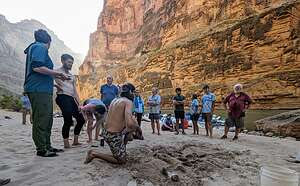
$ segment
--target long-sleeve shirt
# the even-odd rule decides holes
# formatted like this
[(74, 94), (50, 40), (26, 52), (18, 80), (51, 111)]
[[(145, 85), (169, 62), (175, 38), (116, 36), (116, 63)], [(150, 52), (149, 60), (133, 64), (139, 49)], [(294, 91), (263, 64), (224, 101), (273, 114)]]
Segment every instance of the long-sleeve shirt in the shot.
[(150, 106), (149, 110), (150, 108), (150, 113), (158, 114), (160, 113), (160, 109), (161, 97), (158, 95), (156, 95), (152, 96), (154, 95), (150, 96), (148, 99), (148, 102), (151, 102)]
[(134, 112), (139, 113), (143, 113), (144, 111), (144, 103), (143, 99), (139, 96), (136, 96), (134, 99)]

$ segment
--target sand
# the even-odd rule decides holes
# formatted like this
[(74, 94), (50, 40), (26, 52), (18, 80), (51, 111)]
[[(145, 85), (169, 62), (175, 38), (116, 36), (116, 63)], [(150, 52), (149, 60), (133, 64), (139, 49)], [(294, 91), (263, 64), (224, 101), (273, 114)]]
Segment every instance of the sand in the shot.
[[(100, 147), (92, 147), (85, 143), (87, 136), (86, 131), (82, 132), (80, 140), (84, 143), (81, 147), (71, 148), (62, 153), (58, 157), (48, 158), (39, 157), (35, 155), (35, 149), (31, 137), (31, 124), (21, 125), (21, 114), (0, 110), (0, 133), (1, 137), (0, 156), (0, 177), (13, 179), (9, 186), (28, 185), (51, 186), (96, 186), (101, 185), (105, 186), (164, 185), (199, 185), (236, 186), (259, 185), (259, 171), (261, 166), (271, 164), (283, 166), (300, 172), (300, 165), (286, 161), (289, 155), (295, 155), (300, 149), (300, 142), (289, 139), (272, 138), (241, 134), (240, 139), (236, 141), (219, 139), (223, 131), (215, 131), (214, 139), (207, 138), (202, 130), (200, 136), (191, 135), (192, 129), (187, 130), (188, 135), (175, 135), (169, 132), (162, 132), (161, 136), (151, 134), (150, 123), (143, 123), (145, 141), (131, 141), (127, 147), (128, 153), (128, 164), (120, 166), (109, 164), (100, 160), (94, 160), (88, 165), (83, 164), (87, 150), (93, 149), (103, 152), (110, 153), (108, 146)], [(62, 149), (62, 139), (61, 134), (62, 118), (55, 118), (52, 132), (53, 146)], [(4, 120), (4, 115), (13, 118)], [(231, 132), (230, 137), (234, 135)]]

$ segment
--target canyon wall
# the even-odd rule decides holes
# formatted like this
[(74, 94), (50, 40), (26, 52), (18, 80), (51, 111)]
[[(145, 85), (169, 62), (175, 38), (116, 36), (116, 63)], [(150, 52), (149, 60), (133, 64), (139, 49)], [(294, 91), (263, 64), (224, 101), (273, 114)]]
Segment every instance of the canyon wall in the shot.
[(282, 0), (143, 0), (139, 1), (129, 0), (106, 0), (101, 14), (99, 18), (97, 31), (90, 35), (90, 48), (83, 64), (80, 68), (79, 79), (80, 95), (82, 99), (95, 96), (99, 98), (99, 86), (105, 82), (107, 74), (113, 75), (115, 83), (132, 82), (141, 90), (143, 96), (148, 96), (153, 86), (159, 87), (164, 106), (171, 106), (171, 98), (176, 87), (182, 87), (184, 95), (189, 99), (193, 93), (201, 94), (202, 84), (209, 84), (217, 97), (217, 103), (221, 102), (223, 97), (230, 93), (234, 84), (239, 83), (244, 84), (244, 89), (254, 100), (254, 108), (272, 109), (279, 108), (300, 108), (300, 1)]
[(4, 16), (0, 14), (0, 95), (5, 94), (12, 94), (21, 95), (23, 91), (23, 86), (25, 74), (25, 61), (26, 57), (24, 53), (24, 49), (32, 42), (34, 41), (34, 31), (40, 29), (45, 29), (51, 35), (52, 39), (51, 48), (50, 46), (49, 52), (56, 69), (61, 66), (60, 57), (63, 53), (68, 53), (74, 56), (74, 61), (75, 59), (73, 70), (74, 74), (78, 74), (79, 67), (82, 62), (82, 58), (81, 55), (75, 53), (68, 47), (64, 43), (64, 42), (57, 37), (54, 32), (49, 29), (44, 25), (38, 21), (34, 20), (24, 20), (16, 23), (12, 23), (7, 20)]

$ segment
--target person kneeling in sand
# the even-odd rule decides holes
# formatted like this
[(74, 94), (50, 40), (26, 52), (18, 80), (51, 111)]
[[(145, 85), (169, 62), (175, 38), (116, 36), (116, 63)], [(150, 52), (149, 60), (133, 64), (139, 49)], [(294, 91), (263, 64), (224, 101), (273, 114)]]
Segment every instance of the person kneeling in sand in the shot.
[(92, 150), (88, 151), (86, 159), (84, 163), (86, 164), (90, 162), (95, 158), (104, 160), (111, 163), (117, 164), (121, 164), (126, 163), (126, 146), (127, 142), (132, 140), (133, 132), (140, 139), (142, 139), (142, 132), (137, 122), (132, 113), (134, 95), (133, 93), (135, 88), (132, 84), (128, 83), (129, 84), (124, 84), (121, 88), (120, 98), (115, 98), (110, 105), (110, 109), (109, 109), (105, 125), (102, 134), (103, 138), (110, 148), (112, 155), (109, 155), (101, 153), (97, 153)]
[[(103, 124), (106, 117), (107, 109), (104, 103), (99, 99), (96, 99), (92, 98), (85, 101), (84, 102), (83, 106), (80, 107), (80, 109), (83, 113), (85, 117), (87, 120), (87, 125), (88, 141), (86, 142), (91, 143), (92, 141), (92, 133), (93, 129), (98, 128), (99, 128), (101, 124)], [(98, 137), (97, 135), (98, 135), (96, 131), (95, 134), (95, 139), (99, 138)], [(96, 121), (94, 125), (93, 126), (94, 120), (94, 116), (96, 119)]]

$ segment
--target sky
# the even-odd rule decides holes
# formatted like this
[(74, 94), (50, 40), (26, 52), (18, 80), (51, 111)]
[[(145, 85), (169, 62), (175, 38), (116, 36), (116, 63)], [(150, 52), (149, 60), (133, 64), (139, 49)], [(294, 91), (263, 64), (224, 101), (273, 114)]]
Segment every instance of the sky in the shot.
[(89, 44), (89, 37), (90, 33), (96, 31), (97, 25), (97, 21), (103, 6), (103, 0), (33, 0), (1, 0), (0, 14), (4, 15), (9, 21), (14, 23), (26, 19), (34, 19), (39, 21), (45, 25), (50, 29), (69, 47), (75, 52), (79, 53), (84, 56), (85, 56), (88, 50)]

